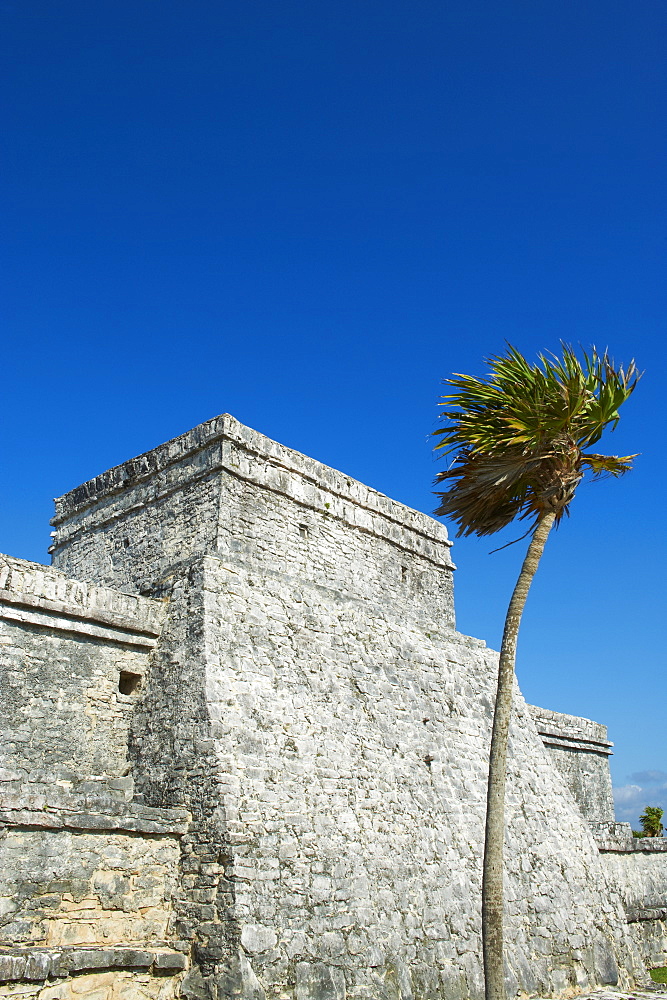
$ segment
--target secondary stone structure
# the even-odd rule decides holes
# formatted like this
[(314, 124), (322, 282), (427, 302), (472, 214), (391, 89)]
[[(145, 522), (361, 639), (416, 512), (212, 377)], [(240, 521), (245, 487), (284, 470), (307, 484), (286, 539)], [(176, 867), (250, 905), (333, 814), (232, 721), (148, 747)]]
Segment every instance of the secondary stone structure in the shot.
[[(3, 662), (0, 781), (0, 997), (123, 1000), (242, 997), (246, 1000), (476, 1000), (481, 997), (480, 896), (485, 787), (497, 654), (455, 628), (450, 545), (444, 526), (311, 459), (283, 447), (223, 415), (57, 499), (52, 568), (0, 556), (0, 647)], [(507, 842), (507, 982), (510, 993), (550, 994), (614, 983), (628, 985), (667, 959), (667, 859), (661, 842), (634, 841), (626, 824), (614, 824), (607, 759), (611, 746), (602, 725), (526, 706), (518, 690), (511, 737)]]

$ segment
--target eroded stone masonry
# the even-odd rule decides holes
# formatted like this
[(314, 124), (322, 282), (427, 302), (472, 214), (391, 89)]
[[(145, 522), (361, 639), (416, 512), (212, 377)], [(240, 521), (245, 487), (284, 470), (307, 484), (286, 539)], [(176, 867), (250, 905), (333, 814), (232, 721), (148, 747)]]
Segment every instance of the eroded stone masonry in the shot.
[[(0, 556), (0, 647), (2, 654), (0, 801), (0, 996), (56, 1000), (166, 1000), (173, 997), (308, 1000), (477, 1000), (481, 997), (480, 890), (485, 782), (497, 654), (455, 628), (450, 543), (443, 525), (264, 437), (224, 415), (87, 483), (56, 501), (52, 568)], [(667, 860), (662, 841), (632, 841), (628, 825), (614, 823), (604, 725), (527, 706), (518, 691), (511, 743), (507, 850), (507, 982), (510, 993), (547, 994), (611, 983), (628, 986), (667, 958)]]

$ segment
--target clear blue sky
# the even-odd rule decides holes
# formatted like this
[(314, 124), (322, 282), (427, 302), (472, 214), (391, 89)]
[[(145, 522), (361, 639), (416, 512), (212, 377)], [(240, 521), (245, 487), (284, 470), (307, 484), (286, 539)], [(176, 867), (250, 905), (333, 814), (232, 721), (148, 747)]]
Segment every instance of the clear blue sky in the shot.
[[(454, 371), (480, 373), (484, 356), (502, 349), (506, 337), (528, 354), (556, 348), (560, 339), (608, 347), (619, 360), (634, 356), (647, 374), (607, 446), (616, 453), (642, 452), (630, 477), (580, 490), (569, 521), (551, 541), (527, 610), (519, 657), (520, 682), (529, 701), (607, 722), (616, 745), (615, 784), (626, 787), (624, 820), (649, 803), (667, 805), (667, 753), (665, 746), (664, 570), (664, 260), (667, 243), (664, 191), (665, 14), (659, 0), (563, 0), (443, 3), (439, 0), (235, 0), (84, 0), (1, 0), (4, 87), (3, 412), (0, 551), (46, 562), (52, 496), (225, 410), (259, 430), (426, 512), (434, 509), (432, 440), (441, 378)], [(519, 546), (488, 556), (495, 540), (465, 540), (455, 546), (459, 628), (498, 645), (506, 602), (522, 555)]]

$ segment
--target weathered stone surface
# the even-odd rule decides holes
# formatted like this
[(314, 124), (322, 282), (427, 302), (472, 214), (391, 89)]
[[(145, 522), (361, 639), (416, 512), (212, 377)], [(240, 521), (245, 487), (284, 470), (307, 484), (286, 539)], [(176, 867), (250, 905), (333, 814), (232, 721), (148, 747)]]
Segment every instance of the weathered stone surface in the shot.
[(66, 966), (70, 972), (77, 972), (90, 969), (107, 969), (119, 966), (129, 968), (137, 967), (142, 968), (148, 968), (153, 964), (154, 956), (152, 952), (133, 949), (108, 949), (81, 949), (73, 950), (68, 956)]
[(141, 593), (155, 593), (202, 554), (215, 553), (259, 574), (276, 572), (296, 585), (299, 579), (363, 601), (370, 598), (395, 607), (398, 618), (407, 614), (449, 625), (453, 624), (452, 567), (446, 529), (439, 523), (311, 459), (274, 443), (225, 414), (156, 449), (100, 476), (56, 501), (54, 564), (71, 576)]
[(241, 944), (248, 953), (253, 954), (258, 954), (274, 948), (277, 942), (277, 934), (272, 928), (254, 924), (246, 924), (243, 928), (241, 934)]
[(667, 858), (664, 852), (667, 843), (657, 838), (631, 839), (632, 850), (603, 850), (602, 859), (612, 880), (619, 888), (627, 914), (632, 937), (648, 968), (667, 965)]
[[(69, 580), (54, 570), (2, 556), (0, 560), (0, 576), (6, 601), (0, 600), (0, 636), (3, 670), (3, 696), (0, 706), (0, 731), (2, 735), (2, 761), (5, 768), (11, 763), (13, 781), (22, 789), (27, 781), (70, 782), (89, 776), (114, 778), (123, 777), (128, 767), (127, 736), (135, 700), (118, 692), (121, 671), (142, 677), (148, 664), (149, 648), (135, 645), (138, 638), (152, 636), (154, 642), (164, 610), (160, 603)], [(45, 602), (67, 609), (47, 614), (15, 617), (14, 610)], [(98, 635), (80, 631), (85, 626), (90, 630), (102, 615), (109, 619)]]
[(529, 705), (536, 727), (553, 760), (586, 819), (593, 823), (614, 823), (614, 808), (611, 779), (608, 760), (613, 744), (607, 740), (607, 727), (587, 719), (550, 711)]
[[(41, 1000), (183, 997), (306, 1000), (475, 1000), (482, 995), (479, 904), (486, 768), (497, 656), (481, 642), (455, 632), (449, 545), (444, 526), (223, 416), (97, 478), (57, 501), (54, 570), (8, 559), (0, 584), (0, 646), (10, 687), (0, 771), (0, 820), (6, 827), (0, 895), (0, 941), (25, 947), (16, 987)], [(606, 732), (595, 723), (528, 708), (517, 690), (508, 791), (507, 868), (507, 989), (537, 994), (633, 980), (664, 939), (660, 850), (651, 869), (611, 821), (606, 793)], [(39, 988), (26, 985), (27, 948), (52, 949), (48, 977)], [(622, 861), (601, 854), (585, 817), (598, 820), (596, 834)], [(46, 958), (36, 958), (31, 969), (44, 971)]]
[(9, 827), (0, 841), (0, 894), (12, 901), (0, 923), (0, 946), (42, 944), (47, 946), (125, 944), (136, 945), (140, 942), (155, 946), (168, 940), (172, 908), (171, 900), (177, 884), (179, 849), (176, 837), (147, 838), (113, 833), (97, 834)]
[(176, 952), (156, 953), (154, 960), (154, 967), (161, 970), (183, 970), (186, 966), (186, 961), (185, 956)]
[(16, 955), (0, 954), (0, 981), (7, 980), (15, 980), (25, 978), (26, 967), (28, 959), (27, 955)]
[(20, 982), (0, 984), (0, 995), (4, 998), (21, 998), (21, 1000), (170, 1000), (183, 995), (180, 990), (180, 977), (153, 976), (149, 973), (119, 971), (86, 973), (53, 983), (36, 983)]
[(47, 978), (51, 971), (51, 961), (50, 956), (38, 953), (33, 953), (27, 958), (24, 974), (24, 978), (30, 980), (39, 980)]
[(345, 1000), (346, 990), (345, 978), (341, 969), (328, 966), (320, 962), (315, 963), (299, 962), (296, 967), (296, 989), (295, 994), (296, 1000)]

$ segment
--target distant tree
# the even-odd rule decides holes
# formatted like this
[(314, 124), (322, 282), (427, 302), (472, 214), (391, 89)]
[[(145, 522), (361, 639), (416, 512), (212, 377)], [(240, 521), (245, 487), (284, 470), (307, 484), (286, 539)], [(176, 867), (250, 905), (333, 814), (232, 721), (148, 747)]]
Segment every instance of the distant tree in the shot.
[(663, 834), (663, 825), (661, 821), (663, 814), (663, 809), (659, 807), (646, 806), (643, 814), (639, 817), (642, 828), (641, 836), (646, 837), (661, 837)]
[(639, 377), (634, 363), (617, 369), (607, 354), (599, 355), (595, 350), (579, 359), (572, 348), (562, 344), (562, 358), (539, 356), (539, 364), (531, 364), (510, 344), (505, 355), (489, 358), (490, 375), (485, 379), (457, 374), (443, 383), (451, 392), (443, 398), (445, 427), (435, 432), (441, 439), (437, 447), (453, 457), (449, 468), (439, 474), (435, 482), (447, 484), (436, 514), (451, 518), (459, 525), (458, 535), (489, 535), (509, 525), (515, 518), (530, 518), (530, 542), (506, 615), (500, 654), (497, 689), (490, 750), (482, 889), (482, 930), (486, 999), (505, 1000), (503, 957), (503, 872), (504, 810), (507, 752), (517, 638), (526, 598), (551, 528), (567, 514), (577, 487), (588, 471), (594, 480), (606, 475), (619, 476), (629, 470), (633, 456), (607, 456), (586, 451), (600, 439), (605, 428), (617, 425), (619, 407), (632, 393)]

